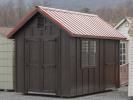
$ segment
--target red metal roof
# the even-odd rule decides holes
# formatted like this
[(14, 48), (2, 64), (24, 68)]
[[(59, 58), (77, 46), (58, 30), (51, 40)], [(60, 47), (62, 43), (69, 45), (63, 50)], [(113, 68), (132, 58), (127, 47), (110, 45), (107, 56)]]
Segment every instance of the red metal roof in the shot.
[(99, 17), (97, 15), (81, 13), (79, 12), (70, 11), (66, 10), (62, 10), (58, 9), (45, 7), (39, 6), (37, 6), (36, 9), (35, 9), (30, 13), (23, 19), (18, 23), (18, 25), (6, 36), (9, 38), (19, 30), (36, 12), (39, 12), (48, 17), (57, 24), (68, 32), (71, 36), (76, 37), (96, 38), (109, 39), (126, 39), (125, 37), (116, 30), (110, 25), (104, 21)]

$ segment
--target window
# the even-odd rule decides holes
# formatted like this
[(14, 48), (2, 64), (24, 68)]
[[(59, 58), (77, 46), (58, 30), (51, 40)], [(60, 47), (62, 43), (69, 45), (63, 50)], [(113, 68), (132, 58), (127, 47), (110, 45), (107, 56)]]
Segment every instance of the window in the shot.
[(37, 19), (37, 27), (39, 28), (43, 28), (44, 26), (44, 17), (43, 16), (39, 16)]
[(125, 42), (121, 42), (120, 45), (120, 65), (126, 64), (127, 63), (126, 59), (127, 61), (127, 51), (126, 53), (127, 49), (126, 51), (127, 43)]
[(96, 41), (94, 40), (82, 40), (82, 51), (81, 49), (82, 55), (82, 59), (81, 57), (82, 61), (81, 59), (82, 63), (82, 67), (87, 67), (91, 66), (91, 67), (96, 65)]

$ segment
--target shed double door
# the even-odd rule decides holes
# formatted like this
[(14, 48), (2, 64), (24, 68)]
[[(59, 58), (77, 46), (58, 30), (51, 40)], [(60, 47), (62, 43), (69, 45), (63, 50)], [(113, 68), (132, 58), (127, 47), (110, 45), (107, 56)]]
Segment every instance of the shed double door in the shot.
[(56, 39), (55, 38), (39, 39), (33, 38), (35, 39), (27, 39), (25, 45), (26, 45), (25, 52), (26, 71), (25, 80), (25, 84), (27, 92), (47, 93), (54, 93), (56, 92), (57, 78), (57, 70), (56, 72), (57, 64), (57, 59), (59, 58), (56, 58), (58, 53), (56, 52), (58, 51)]

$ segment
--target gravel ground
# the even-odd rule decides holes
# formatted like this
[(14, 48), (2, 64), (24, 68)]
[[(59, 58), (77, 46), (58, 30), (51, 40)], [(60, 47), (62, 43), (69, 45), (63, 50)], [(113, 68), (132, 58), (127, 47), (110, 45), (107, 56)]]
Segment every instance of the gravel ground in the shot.
[[(103, 93), (92, 95), (85, 96), (73, 98), (68, 98), (70, 99), (68, 100), (128, 100), (127, 93), (127, 87), (123, 87), (119, 89), (114, 91)], [(12, 92), (2, 92), (1, 90), (0, 95), (0, 100), (64, 100), (69, 99), (67, 98), (51, 97), (42, 96), (38, 96), (24, 95)]]

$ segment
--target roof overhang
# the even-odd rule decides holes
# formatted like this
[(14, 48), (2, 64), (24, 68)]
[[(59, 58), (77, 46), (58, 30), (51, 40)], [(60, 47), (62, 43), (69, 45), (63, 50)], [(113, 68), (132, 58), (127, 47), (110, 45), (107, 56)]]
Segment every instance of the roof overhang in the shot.
[[(63, 29), (69, 33), (67, 34), (69, 34), (74, 37), (78, 37), (89, 38), (108, 39), (120, 40), (124, 40), (127, 38), (123, 36), (121, 37), (111, 37), (107, 36), (109, 37), (105, 36), (106, 37), (102, 36), (98, 36), (86, 35), (79, 35), (81, 34), (77, 35), (73, 35), (75, 34), (73, 33), (63, 25), (57, 20), (56, 20), (45, 11), (41, 8), (43, 7), (37, 6), (35, 7), (37, 8), (35, 8), (29, 13), (18, 22), (14, 29), (13, 29), (7, 34), (7, 38), (15, 38), (13, 37), (15, 33), (29, 21), (34, 15), (38, 12), (45, 16), (46, 16), (56, 24)], [(92, 16), (91, 14), (90, 16)]]

